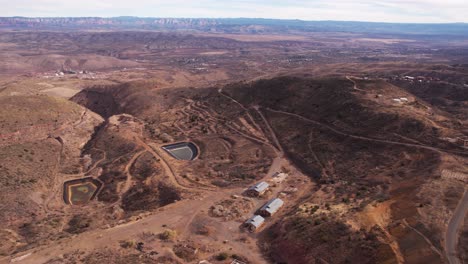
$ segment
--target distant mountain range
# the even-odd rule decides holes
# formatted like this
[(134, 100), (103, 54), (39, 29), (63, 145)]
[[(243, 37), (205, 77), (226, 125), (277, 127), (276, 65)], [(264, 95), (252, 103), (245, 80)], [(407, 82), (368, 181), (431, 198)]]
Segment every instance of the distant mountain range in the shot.
[(95, 17), (60, 17), (40, 18), (18, 17), (0, 17), (0, 28), (18, 30), (24, 29), (29, 30), (33, 29), (46, 30), (80, 29), (85, 30), (93, 29), (136, 30), (169, 30), (213, 32), (226, 33), (272, 33), (305, 32), (338, 32), (361, 33), (406, 34), (433, 35), (456, 35), (468, 37), (468, 24), (464, 23), (436, 24), (381, 23), (371, 22), (322, 21), (313, 21), (291, 20), (244, 18), (225, 18), (221, 19), (201, 18), (156, 18), (122, 17), (105, 18)]

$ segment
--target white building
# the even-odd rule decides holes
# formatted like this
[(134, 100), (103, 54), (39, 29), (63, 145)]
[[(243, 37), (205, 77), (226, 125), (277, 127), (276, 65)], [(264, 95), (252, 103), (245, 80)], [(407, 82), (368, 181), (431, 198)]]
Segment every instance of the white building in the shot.
[(244, 224), (244, 226), (252, 232), (254, 232), (258, 229), (265, 223), (265, 219), (262, 216), (258, 215), (254, 215), (254, 216), (247, 220)]
[(266, 203), (263, 207), (260, 208), (259, 212), (261, 216), (268, 217), (274, 215), (284, 204), (284, 203), (281, 199), (277, 198), (275, 198)]
[(249, 189), (245, 193), (249, 196), (255, 197), (259, 196), (263, 194), (268, 190), (269, 186), (269, 184), (265, 182), (260, 182), (256, 184), (248, 188)]

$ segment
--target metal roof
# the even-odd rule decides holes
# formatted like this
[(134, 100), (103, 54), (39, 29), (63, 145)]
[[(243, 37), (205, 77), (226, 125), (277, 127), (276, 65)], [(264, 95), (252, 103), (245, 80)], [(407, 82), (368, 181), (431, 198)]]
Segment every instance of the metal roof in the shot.
[(265, 220), (262, 216), (258, 215), (255, 215), (249, 219), (244, 223), (249, 224), (250, 224), (256, 227), (257, 228), (263, 224)]
[(284, 203), (281, 199), (277, 198), (275, 198), (266, 203), (260, 210), (263, 210), (269, 212), (270, 214), (274, 214), (277, 211), (282, 207)]
[(264, 182), (260, 182), (250, 187), (249, 190), (254, 190), (260, 193), (261, 192), (262, 192), (268, 188), (269, 186), (269, 184), (263, 181)]

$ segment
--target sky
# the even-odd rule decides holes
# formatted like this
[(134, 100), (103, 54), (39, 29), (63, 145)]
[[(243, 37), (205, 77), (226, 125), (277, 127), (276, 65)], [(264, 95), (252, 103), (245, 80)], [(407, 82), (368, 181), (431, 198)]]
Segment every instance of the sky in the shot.
[(193, 1), (187, 0), (62, 0), (0, 0), (0, 17), (12, 16), (45, 17), (71, 17), (94, 16), (104, 17), (127, 16), (154, 17), (218, 18), (268, 18), (314, 20), (367, 21), (384, 22), (446, 23), (451, 22), (468, 22), (468, 0), (287, 0), (283, 1), (275, 0), (259, 0), (255, 1), (249, 0), (199, 0)]

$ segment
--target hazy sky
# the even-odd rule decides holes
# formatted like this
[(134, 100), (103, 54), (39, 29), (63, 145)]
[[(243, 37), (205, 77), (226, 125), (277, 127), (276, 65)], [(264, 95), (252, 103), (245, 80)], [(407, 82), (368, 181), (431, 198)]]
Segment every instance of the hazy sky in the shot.
[(247, 0), (200, 0), (192, 1), (170, 0), (25, 0), (0, 0), (0, 16), (100, 16), (104, 17), (121, 16), (168, 17), (243, 17), (266, 18), (298, 19), (309, 20), (341, 20), (364, 21), (400, 22), (468, 22), (468, 0), (290, 0), (286, 1), (272, 0), (259, 0), (255, 1)]

